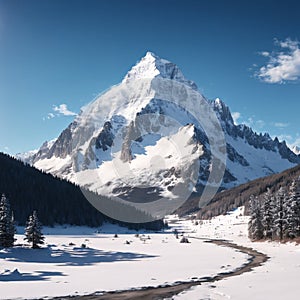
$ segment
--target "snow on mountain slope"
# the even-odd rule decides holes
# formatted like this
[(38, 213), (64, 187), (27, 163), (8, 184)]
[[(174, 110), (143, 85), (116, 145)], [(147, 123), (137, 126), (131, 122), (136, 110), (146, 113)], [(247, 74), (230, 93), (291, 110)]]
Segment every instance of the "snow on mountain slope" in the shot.
[(299, 155), (300, 153), (300, 148), (298, 146), (294, 146), (292, 149), (293, 152), (297, 155)]
[(14, 157), (24, 162), (29, 164), (33, 164), (33, 160), (38, 158), (42, 158), (46, 155), (44, 154), (47, 153), (56, 141), (57, 140), (56, 138), (49, 141), (45, 141), (42, 146), (38, 149), (27, 151), (29, 152), (17, 153)]
[(45, 159), (39, 160), (35, 163), (35, 167), (46, 172), (53, 173), (55, 173), (70, 165), (71, 167), (71, 158), (72, 157), (68, 156), (64, 158), (61, 158), (53, 156), (53, 157)]
[(157, 77), (171, 79), (179, 82), (189, 86), (194, 89), (198, 89), (197, 88), (196, 84), (192, 81), (185, 79), (185, 78), (178, 66), (168, 60), (162, 59), (157, 56), (151, 52), (147, 52), (146, 54), (137, 65), (136, 65), (128, 72), (123, 80), (124, 83), (135, 81), (139, 79), (148, 78), (153, 78)]
[(229, 108), (219, 99), (212, 101), (206, 100), (198, 90), (194, 82), (187, 80), (176, 65), (149, 52), (126, 75), (121, 84), (112, 87), (88, 105), (60, 135), (50, 147), (44, 146), (31, 158), (34, 166), (104, 194), (118, 196), (130, 202), (152, 201), (163, 197), (174, 199), (182, 197), (179, 191), (183, 183), (188, 194), (193, 191), (201, 193), (206, 186), (218, 188), (220, 182), (223, 188), (229, 188), (253, 179), (281, 171), (300, 163), (300, 157), (291, 151), (284, 142), (280, 143), (277, 138), (273, 140), (269, 135), (256, 134), (247, 126), (234, 124)]
[(26, 163), (27, 163), (31, 164), (32, 162), (32, 158), (38, 153), (39, 149), (33, 149), (35, 150), (31, 150), (26, 152), (18, 153), (14, 155), (15, 158), (20, 160)]
[[(99, 194), (109, 194), (122, 195), (129, 199), (132, 187), (139, 187), (144, 188), (147, 193), (150, 193), (152, 198), (159, 190), (159, 194), (173, 199), (175, 195), (171, 193), (171, 187), (175, 187), (177, 183), (184, 182), (184, 178), (183, 173), (190, 177), (189, 173), (194, 171), (185, 168), (193, 161), (198, 160), (202, 153), (201, 146), (195, 145), (192, 141), (194, 133), (194, 125), (189, 125), (179, 129), (175, 135), (155, 139), (154, 135), (145, 136), (141, 143), (134, 143), (132, 147), (132, 152), (134, 159), (129, 163), (121, 160), (121, 151), (116, 152), (114, 159), (103, 162), (100, 168), (92, 169), (88, 169), (78, 173), (76, 181), (89, 186), (92, 190), (96, 190)], [(144, 201), (146, 194), (142, 199), (132, 199), (132, 201)], [(180, 142), (183, 146), (179, 152), (177, 146)]]
[(278, 159), (280, 156), (278, 151), (270, 151), (263, 148), (261, 150), (260, 148), (256, 149), (245, 141), (246, 140), (239, 137), (233, 138), (227, 134), (226, 139), (227, 143), (233, 148), (238, 150), (238, 154), (245, 159), (245, 162), (249, 165), (242, 164), (238, 161), (233, 161), (228, 158), (226, 164), (228, 169), (231, 170), (231, 174), (238, 179), (236, 184), (247, 182), (255, 179), (261, 177), (270, 175), (276, 173), (278, 173), (285, 169), (292, 168), (295, 164), (286, 159)]

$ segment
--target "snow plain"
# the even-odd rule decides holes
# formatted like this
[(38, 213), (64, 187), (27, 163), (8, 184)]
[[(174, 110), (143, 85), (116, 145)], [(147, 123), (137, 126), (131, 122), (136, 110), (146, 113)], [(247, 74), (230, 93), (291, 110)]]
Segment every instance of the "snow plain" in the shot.
[[(249, 257), (231, 248), (221, 247), (191, 237), (226, 239), (238, 244), (253, 248), (268, 255), (270, 258), (263, 266), (256, 268), (251, 272), (212, 283), (204, 283), (180, 294), (172, 298), (173, 300), (226, 299), (246, 300), (267, 299), (277, 300), (286, 299), (298, 299), (300, 290), (299, 286), (300, 266), (300, 246), (292, 243), (282, 244), (275, 242), (267, 242), (253, 243), (247, 238), (247, 229), (248, 217), (243, 217), (243, 207), (226, 216), (220, 216), (198, 225), (189, 220), (178, 220), (175, 216), (167, 218), (172, 229), (162, 233), (139, 232), (139, 237), (135, 236), (136, 232), (112, 225), (106, 225), (102, 228), (96, 229), (77, 227), (67, 227), (45, 228), (46, 244), (43, 249), (34, 250), (21, 246), (8, 250), (0, 249), (0, 299), (22, 299), (43, 298), (57, 296), (89, 294), (96, 292), (115, 290), (124, 290), (146, 286), (157, 286), (163, 284), (171, 284), (177, 281), (187, 281), (208, 276), (213, 276), (220, 272), (231, 271), (246, 263)], [(191, 244), (180, 244), (172, 232), (175, 228), (180, 232), (184, 231), (190, 240)], [(23, 243), (23, 236), (19, 234), (17, 243)], [(81, 248), (82, 243), (86, 244), (87, 248)], [(118, 233), (118, 238), (114, 237), (114, 233)]]
[[(190, 244), (180, 244), (172, 232), (158, 233), (140, 233), (139, 237), (135, 237), (135, 233), (119, 227), (110, 225), (102, 228), (100, 233), (88, 228), (45, 228), (46, 238), (46, 244), (43, 249), (34, 250), (23, 246), (19, 246), (9, 250), (4, 249), (0, 250), (0, 299), (27, 298), (41, 298), (66, 295), (89, 294), (99, 291), (122, 290), (147, 286), (156, 286), (162, 284), (171, 284), (176, 281), (186, 281), (197, 278), (215, 275), (222, 270), (232, 270), (247, 262), (248, 256), (231, 249), (205, 243), (200, 240), (193, 239)], [(184, 223), (172, 224), (180, 230), (185, 229)], [(23, 243), (23, 236), (19, 234), (17, 243)], [(82, 248), (81, 244), (86, 244), (87, 248)], [(118, 233), (118, 238), (114, 237), (114, 233)], [(129, 246), (126, 241), (130, 242)]]
[(226, 216), (221, 216), (214, 218), (210, 221), (205, 221), (201, 226), (194, 226), (196, 236), (229, 240), (237, 244), (252, 248), (269, 256), (270, 258), (263, 266), (255, 268), (252, 272), (243, 274), (236, 277), (231, 277), (212, 284), (207, 283), (194, 287), (190, 290), (173, 297), (174, 300), (195, 300), (204, 299), (217, 300), (221, 299), (244, 300), (278, 300), (285, 299), (294, 300), (299, 299), (300, 291), (299, 281), (300, 275), (300, 246), (293, 243), (281, 244), (277, 242), (258, 242), (254, 243), (249, 240), (247, 236), (247, 229), (248, 217), (243, 217), (243, 208), (240, 208), (231, 214)]

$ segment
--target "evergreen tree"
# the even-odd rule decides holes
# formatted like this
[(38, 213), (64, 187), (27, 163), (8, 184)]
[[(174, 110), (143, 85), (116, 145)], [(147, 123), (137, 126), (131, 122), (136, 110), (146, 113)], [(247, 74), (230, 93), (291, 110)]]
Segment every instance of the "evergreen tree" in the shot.
[(4, 194), (3, 193), (1, 198), (0, 205), (0, 247), (5, 247), (5, 248), (9, 247), (13, 247), (14, 241), (15, 241), (14, 237), (15, 231), (15, 226), (12, 212), (11, 212), (9, 200), (6, 198)]
[(248, 230), (250, 239), (254, 240), (258, 240), (262, 239), (264, 235), (263, 232), (262, 218), (260, 200), (252, 195), (250, 198), (250, 220), (248, 226)]
[(300, 186), (299, 177), (298, 179), (293, 181), (290, 187), (290, 192), (285, 205), (287, 225), (285, 230), (284, 235), (287, 238), (294, 238), (300, 236)]
[(9, 234), (11, 238), (13, 241), (13, 243), (16, 239), (15, 240), (14, 236), (16, 232), (16, 228), (15, 224), (14, 215), (13, 211), (11, 211), (11, 216), (9, 230)]
[(272, 239), (273, 227), (274, 204), (274, 197), (271, 192), (269, 188), (268, 188), (266, 193), (265, 193), (263, 198), (264, 200), (262, 206), (262, 221), (263, 231), (263, 235), (265, 239)]
[(287, 201), (287, 196), (286, 192), (282, 186), (277, 192), (275, 195), (275, 199), (274, 216), (273, 230), (274, 236), (282, 240), (284, 236), (284, 232), (286, 231), (288, 226), (287, 219), (287, 211), (285, 202)]
[(32, 244), (32, 248), (37, 249), (35, 248), (39, 248), (39, 244), (43, 244), (44, 242), (44, 237), (42, 233), (42, 227), (40, 222), (39, 221), (36, 210), (35, 210), (31, 216), (29, 216), (29, 217), (26, 228), (25, 229), (25, 240)]

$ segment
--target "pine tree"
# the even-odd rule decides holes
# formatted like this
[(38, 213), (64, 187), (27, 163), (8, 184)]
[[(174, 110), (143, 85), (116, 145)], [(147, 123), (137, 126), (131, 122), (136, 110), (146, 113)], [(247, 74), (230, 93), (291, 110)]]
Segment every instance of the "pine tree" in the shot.
[(264, 194), (263, 198), (264, 200), (262, 206), (262, 218), (263, 232), (264, 238), (268, 239), (272, 239), (273, 227), (274, 204), (274, 197), (271, 192), (269, 188), (265, 194)]
[(43, 244), (44, 242), (44, 237), (42, 233), (42, 227), (40, 222), (39, 221), (36, 210), (35, 210), (31, 216), (29, 216), (29, 217), (26, 228), (25, 229), (25, 240), (32, 244), (32, 248), (37, 249), (35, 248), (39, 248), (39, 244)]
[(284, 235), (287, 238), (294, 238), (300, 236), (300, 183), (299, 179), (293, 181), (290, 187), (290, 191), (285, 205), (287, 225), (285, 230)]
[(12, 244), (13, 246), (13, 243), (16, 239), (15, 240), (14, 236), (16, 232), (16, 227), (14, 218), (14, 214), (12, 210), (11, 213), (11, 217), (9, 227), (9, 231), (10, 239), (13, 240)]
[(277, 192), (275, 195), (274, 219), (273, 228), (273, 232), (274, 236), (282, 240), (284, 236), (284, 232), (286, 231), (288, 226), (287, 219), (287, 211), (285, 202), (287, 201), (287, 196), (286, 192), (282, 186)]
[(248, 226), (249, 238), (253, 240), (258, 240), (262, 239), (264, 235), (263, 233), (262, 216), (261, 209), (260, 200), (252, 195), (250, 198), (250, 220)]
[(14, 241), (15, 241), (14, 237), (15, 231), (15, 226), (12, 212), (11, 212), (9, 200), (6, 198), (4, 194), (3, 193), (1, 198), (0, 205), (0, 247), (5, 247), (5, 248), (9, 247), (13, 247)]

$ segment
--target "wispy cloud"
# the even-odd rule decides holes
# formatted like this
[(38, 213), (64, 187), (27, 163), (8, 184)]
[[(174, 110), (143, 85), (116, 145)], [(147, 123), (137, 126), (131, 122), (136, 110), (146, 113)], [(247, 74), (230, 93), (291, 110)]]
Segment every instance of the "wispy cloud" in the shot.
[(267, 51), (263, 51), (259, 53), (261, 56), (268, 57), (270, 56), (270, 53)]
[(300, 137), (298, 137), (295, 139), (289, 144), (290, 148), (294, 149), (292, 148), (297, 147), (299, 148), (300, 146)]
[(10, 149), (8, 146), (4, 146), (0, 145), (0, 152), (7, 153), (9, 153)]
[[(277, 137), (279, 140), (280, 141), (285, 141), (290, 145), (292, 145), (293, 144), (295, 140), (293, 138), (290, 134), (280, 134), (282, 135), (278, 135)], [(274, 138), (277, 136), (271, 136)]]
[(265, 126), (265, 121), (261, 120), (257, 120), (255, 123), (255, 126), (259, 128), (259, 129), (263, 129)]
[[(294, 149), (295, 147), (299, 148), (300, 146), (300, 138), (298, 134), (295, 136), (293, 136), (289, 134), (282, 134), (277, 136), (280, 142), (285, 141), (290, 149)], [(272, 136), (272, 138), (275, 138), (275, 136)]]
[(241, 113), (239, 112), (234, 112), (232, 113), (232, 117), (235, 125), (236, 124), (237, 124), (239, 119), (241, 118)]
[[(268, 129), (270, 126), (278, 128), (277, 129), (277, 134), (270, 134), (273, 139), (276, 137), (281, 141), (285, 141), (289, 148), (292, 149), (296, 146), (300, 148), (300, 134), (297, 133), (296, 135), (285, 132), (285, 128), (286, 129), (292, 124), (285, 122), (267, 122), (263, 120), (259, 119), (257, 120), (255, 115), (251, 115), (253, 116), (246, 118), (242, 118), (244, 117), (241, 113), (237, 113), (235, 117), (238, 117), (240, 121), (239, 124), (244, 124), (248, 126), (257, 132), (262, 132), (267, 129), (267, 132), (269, 131)], [(234, 114), (236, 113), (232, 113), (232, 117)]]
[(262, 130), (265, 126), (266, 125), (265, 121), (261, 120), (262, 119), (257, 120), (256, 121), (255, 116), (251, 116), (253, 117), (250, 117), (242, 123), (252, 128), (256, 131), (258, 131)]
[(52, 113), (48, 113), (47, 118), (47, 119), (51, 119), (55, 117), (56, 116)]
[(289, 126), (289, 123), (280, 122), (276, 122), (272, 124), (274, 125), (274, 126), (278, 128), (282, 128), (280, 129), (285, 128)]
[(58, 106), (53, 106), (53, 111), (57, 112), (60, 115), (69, 116), (73, 116), (78, 115), (74, 112), (73, 112), (68, 109), (66, 104), (61, 104)]
[(284, 41), (275, 40), (275, 45), (279, 47), (281, 50), (272, 52), (265, 51), (258, 53), (263, 56), (269, 59), (266, 65), (259, 68), (255, 75), (258, 78), (262, 81), (268, 83), (283, 83), (291, 81), (296, 81), (300, 79), (300, 50), (298, 41), (294, 41), (289, 38)]

